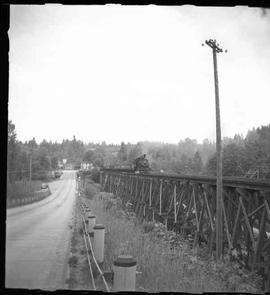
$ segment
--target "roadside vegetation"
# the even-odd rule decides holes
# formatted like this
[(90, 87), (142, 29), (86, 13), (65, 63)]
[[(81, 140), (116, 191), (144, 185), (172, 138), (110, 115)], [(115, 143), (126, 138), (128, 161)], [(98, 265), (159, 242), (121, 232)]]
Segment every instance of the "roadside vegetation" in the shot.
[(69, 271), (69, 275), (66, 280), (67, 288), (73, 290), (91, 290), (91, 280), (89, 272), (88, 265), (87, 256), (84, 242), (82, 232), (82, 224), (79, 209), (79, 202), (77, 197), (75, 209), (73, 213), (73, 224), (71, 227), (72, 231), (72, 235), (70, 249), (70, 254), (68, 262)]
[(225, 257), (223, 262), (219, 263), (215, 263), (214, 259), (207, 254), (206, 246), (193, 251), (188, 242), (179, 235), (165, 229), (164, 224), (149, 222), (139, 223), (136, 218), (134, 213), (124, 208), (120, 198), (116, 198), (111, 194), (102, 192), (98, 193), (98, 184), (88, 183), (86, 187), (86, 202), (97, 217), (97, 222), (104, 224), (106, 228), (105, 245), (105, 253), (104, 270), (110, 270), (117, 256), (123, 254), (129, 254), (134, 256), (137, 261), (137, 270), (142, 273), (137, 276), (136, 291), (159, 292), (244, 292), (256, 293), (261, 291), (261, 278), (255, 274), (243, 269), (236, 263), (230, 262), (229, 257)]

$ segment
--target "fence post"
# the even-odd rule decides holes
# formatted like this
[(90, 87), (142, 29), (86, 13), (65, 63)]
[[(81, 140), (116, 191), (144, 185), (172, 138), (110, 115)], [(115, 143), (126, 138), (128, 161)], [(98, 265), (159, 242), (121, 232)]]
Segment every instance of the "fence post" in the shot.
[(94, 254), (96, 259), (98, 263), (102, 263), (104, 259), (104, 242), (105, 230), (105, 226), (101, 224), (97, 224), (93, 227), (94, 233)]
[(128, 255), (122, 255), (117, 257), (113, 264), (114, 279), (113, 280), (113, 290), (114, 292), (123, 291), (135, 291), (136, 283), (136, 266), (137, 262), (136, 261), (132, 256)]

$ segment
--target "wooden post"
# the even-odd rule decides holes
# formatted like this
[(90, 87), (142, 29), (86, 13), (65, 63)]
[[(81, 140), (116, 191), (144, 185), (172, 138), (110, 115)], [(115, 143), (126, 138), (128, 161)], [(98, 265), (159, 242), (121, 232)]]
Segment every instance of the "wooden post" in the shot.
[(103, 186), (102, 182), (103, 178), (102, 180), (103, 176), (102, 178), (102, 171), (100, 171), (100, 185), (102, 190), (103, 188), (103, 187), (102, 184)]
[(112, 189), (111, 186), (112, 188), (112, 179), (110, 178), (112, 178), (110, 174), (109, 176), (109, 190), (110, 194)]
[(135, 200), (137, 198), (138, 188), (138, 177), (136, 177), (135, 191)]
[(149, 197), (149, 207), (151, 207), (152, 203), (152, 198), (151, 200), (152, 196), (152, 180), (151, 178), (150, 183)]
[(160, 202), (159, 206), (160, 204), (159, 208), (159, 212), (161, 215), (162, 211), (162, 180), (160, 180)]
[(174, 186), (174, 221), (176, 224), (177, 220), (177, 214), (176, 209), (177, 211), (176, 204), (176, 183)]
[(143, 220), (145, 221), (146, 212), (145, 208), (146, 209), (145, 203), (143, 206)]
[(205, 42), (208, 46), (212, 48), (213, 56), (214, 71), (215, 91), (215, 95), (216, 117), (216, 142), (217, 164), (217, 171), (216, 194), (216, 258), (218, 261), (221, 257), (223, 250), (223, 215), (221, 202), (222, 194), (222, 150), (220, 118), (219, 92), (218, 83), (217, 57), (216, 56), (217, 53), (222, 52), (222, 50), (216, 42), (216, 40), (211, 39)]

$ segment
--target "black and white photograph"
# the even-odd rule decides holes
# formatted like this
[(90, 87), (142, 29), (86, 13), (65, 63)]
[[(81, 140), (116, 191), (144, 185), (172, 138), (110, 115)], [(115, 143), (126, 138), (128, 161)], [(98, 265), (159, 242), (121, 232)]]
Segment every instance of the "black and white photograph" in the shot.
[(151, 293), (168, 292), (200, 293), (211, 292), (263, 293), (270, 292), (270, 9), (262, 7), (237, 6), (153, 5), (126, 5), (116, 4), (94, 5), (29, 4), (9, 5), (8, 97), (6, 187), (5, 289), (42, 290), (42, 291), (71, 290), (112, 292), (127, 291)]

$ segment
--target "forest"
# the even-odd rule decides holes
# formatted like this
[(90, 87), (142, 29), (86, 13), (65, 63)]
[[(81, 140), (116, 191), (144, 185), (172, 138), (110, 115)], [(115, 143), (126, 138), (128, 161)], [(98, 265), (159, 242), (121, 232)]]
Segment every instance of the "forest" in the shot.
[[(17, 139), (16, 129), (12, 121), (8, 121), (8, 144), (7, 167), (8, 180), (11, 182), (19, 178), (29, 177), (30, 165), (31, 164), (32, 175), (33, 179), (38, 178), (43, 178), (50, 171), (58, 169), (65, 158), (67, 164), (69, 163), (78, 168), (82, 162), (92, 163), (96, 168), (109, 167), (123, 167), (130, 166), (138, 156), (145, 154), (150, 163), (150, 166), (153, 171), (161, 171), (182, 174), (205, 175), (215, 175), (216, 165), (215, 143), (206, 139), (200, 144), (194, 139), (187, 138), (178, 142), (178, 144), (173, 144), (157, 142), (141, 141), (135, 144), (122, 142), (121, 144), (108, 144), (104, 141), (101, 143), (85, 143), (74, 136), (71, 140), (67, 139), (63, 139), (61, 143), (44, 140), (38, 144), (34, 138), (29, 141), (22, 142)], [(223, 138), (223, 176), (247, 177), (265, 179), (270, 177), (270, 124), (266, 126), (261, 126), (248, 131), (245, 137), (241, 135), (236, 135), (232, 138), (227, 137)]]

